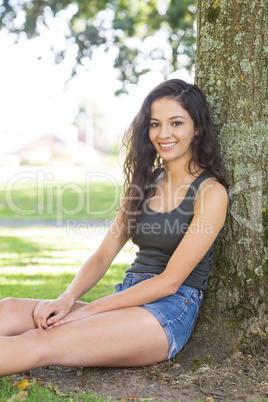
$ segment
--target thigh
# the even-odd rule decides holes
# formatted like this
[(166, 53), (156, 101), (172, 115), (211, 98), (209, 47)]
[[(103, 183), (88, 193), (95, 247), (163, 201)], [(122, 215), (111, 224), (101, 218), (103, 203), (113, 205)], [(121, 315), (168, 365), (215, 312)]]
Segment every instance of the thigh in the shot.
[(139, 307), (132, 307), (103, 313), (59, 326), (48, 330), (39, 332), (39, 338), (37, 344), (38, 350), (44, 350), (45, 352), (41, 359), (41, 365), (84, 366), (101, 366), (120, 367), (139, 366), (146, 365), (162, 361), (166, 359), (168, 355), (168, 340), (164, 330), (158, 320), (149, 312)]
[[(11, 336), (20, 334), (31, 329), (36, 328), (33, 318), (33, 311), (36, 305), (40, 301), (39, 299), (15, 298), (7, 298), (0, 301), (0, 336)], [(77, 302), (73, 305), (72, 310), (78, 308), (86, 304), (82, 302)]]

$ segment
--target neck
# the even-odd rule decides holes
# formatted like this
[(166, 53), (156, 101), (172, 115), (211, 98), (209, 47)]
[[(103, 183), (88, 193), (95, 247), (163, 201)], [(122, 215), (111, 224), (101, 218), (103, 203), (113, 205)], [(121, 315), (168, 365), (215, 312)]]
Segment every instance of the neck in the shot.
[[(178, 164), (178, 161), (166, 161), (164, 167), (164, 173), (163, 177), (165, 181), (170, 181), (173, 183), (179, 183), (188, 182), (188, 181), (193, 179), (194, 177), (189, 171), (188, 167), (189, 165), (189, 161), (185, 163), (185, 162)], [(193, 166), (192, 169), (193, 172), (198, 172), (196, 173), (201, 174), (202, 170), (198, 168)]]

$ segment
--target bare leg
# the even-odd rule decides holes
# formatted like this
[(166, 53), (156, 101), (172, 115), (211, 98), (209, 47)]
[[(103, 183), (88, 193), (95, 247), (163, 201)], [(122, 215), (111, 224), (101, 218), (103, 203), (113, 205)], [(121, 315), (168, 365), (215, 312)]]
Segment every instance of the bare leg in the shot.
[(150, 312), (138, 307), (133, 307), (100, 314), (86, 318), (47, 330), (34, 329), (18, 336), (6, 337), (0, 337), (0, 351), (1, 355), (0, 366), (0, 375), (6, 375), (24, 371), (46, 365), (79, 366), (106, 366), (121, 367), (146, 365), (165, 360), (168, 354), (168, 342), (165, 332), (156, 318)]
[[(27, 299), (7, 298), (0, 301), (0, 336), (4, 335), (5, 336), (19, 335), (31, 329), (36, 328), (33, 318), (32, 314), (35, 307), (39, 300), (35, 299)], [(86, 304), (82, 302), (76, 302), (71, 310), (80, 307)]]

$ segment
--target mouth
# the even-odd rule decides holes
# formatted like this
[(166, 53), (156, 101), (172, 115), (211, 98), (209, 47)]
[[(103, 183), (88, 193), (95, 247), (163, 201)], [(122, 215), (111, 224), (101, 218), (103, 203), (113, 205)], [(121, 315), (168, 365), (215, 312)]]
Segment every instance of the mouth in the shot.
[(168, 143), (159, 143), (160, 148), (164, 150), (168, 150), (174, 147), (177, 143), (178, 142), (172, 142)]

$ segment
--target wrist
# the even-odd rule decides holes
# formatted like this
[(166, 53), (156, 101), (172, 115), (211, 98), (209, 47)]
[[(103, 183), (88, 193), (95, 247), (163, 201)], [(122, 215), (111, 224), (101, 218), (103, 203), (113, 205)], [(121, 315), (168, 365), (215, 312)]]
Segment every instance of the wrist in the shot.
[(71, 307), (74, 303), (76, 301), (74, 297), (73, 296), (69, 294), (64, 292), (64, 293), (59, 296), (58, 299), (61, 300), (62, 300), (66, 303)]
[(113, 310), (115, 310), (125, 306), (118, 305), (118, 303), (114, 303), (114, 296), (117, 296), (115, 295), (109, 295), (93, 301), (88, 304), (88, 310), (89, 308), (91, 314), (94, 315), (102, 313)]
[(107, 310), (101, 308), (101, 302), (100, 304), (99, 300), (95, 300), (91, 302), (86, 306), (86, 308), (90, 313), (90, 315), (95, 315), (103, 312)]

